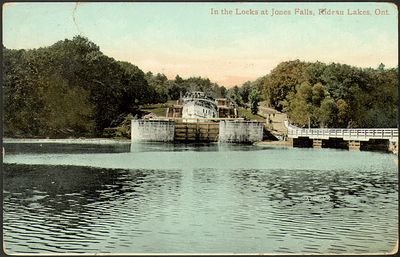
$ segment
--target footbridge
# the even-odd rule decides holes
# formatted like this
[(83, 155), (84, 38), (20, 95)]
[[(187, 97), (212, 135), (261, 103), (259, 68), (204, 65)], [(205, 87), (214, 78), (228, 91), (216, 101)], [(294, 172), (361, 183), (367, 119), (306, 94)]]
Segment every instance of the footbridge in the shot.
[(398, 142), (398, 128), (359, 128), (355, 129), (327, 128), (313, 128), (305, 129), (294, 126), (285, 121), (285, 125), (288, 131), (288, 138), (293, 141), (293, 146), (301, 146), (325, 147), (346, 148), (356, 150), (386, 150), (394, 152), (397, 152)]

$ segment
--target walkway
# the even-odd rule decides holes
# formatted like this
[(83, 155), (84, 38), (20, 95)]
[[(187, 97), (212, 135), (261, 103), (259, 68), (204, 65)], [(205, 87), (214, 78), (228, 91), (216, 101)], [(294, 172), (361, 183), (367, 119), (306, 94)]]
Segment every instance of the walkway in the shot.
[(318, 139), (341, 138), (344, 140), (368, 141), (371, 139), (387, 139), (393, 142), (393, 141), (398, 142), (398, 128), (372, 128), (364, 129), (366, 128), (354, 129), (339, 129), (335, 128), (325, 129), (314, 128), (310, 129), (303, 129), (292, 125), (285, 121), (285, 125), (288, 129), (288, 137), (290, 138), (307, 137), (311, 139)]

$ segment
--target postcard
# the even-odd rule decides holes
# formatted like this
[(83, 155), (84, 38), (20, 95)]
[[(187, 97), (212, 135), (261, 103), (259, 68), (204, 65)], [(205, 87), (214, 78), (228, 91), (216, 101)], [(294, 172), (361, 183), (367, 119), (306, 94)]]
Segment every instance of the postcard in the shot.
[(3, 5), (3, 135), (2, 140), (3, 252), (10, 255), (126, 255), (317, 254), (392, 254), (398, 251), (398, 12), (396, 4), (388, 2), (18, 2), (8, 2)]

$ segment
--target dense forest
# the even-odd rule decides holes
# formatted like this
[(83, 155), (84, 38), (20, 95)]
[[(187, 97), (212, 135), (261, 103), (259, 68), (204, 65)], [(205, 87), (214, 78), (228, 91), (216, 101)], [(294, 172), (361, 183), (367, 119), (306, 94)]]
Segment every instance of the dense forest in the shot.
[(344, 128), (348, 127), (355, 128), (360, 127), (364, 128), (375, 127), (397, 127), (398, 97), (398, 68), (386, 69), (382, 63), (377, 69), (352, 67), (348, 65), (335, 63), (327, 64), (319, 62), (312, 63), (296, 60), (281, 63), (269, 73), (264, 82), (264, 97), (271, 107), (287, 113), (291, 122), (302, 127), (308, 126), (315, 127), (331, 127)]
[(268, 74), (252, 82), (247, 82), (240, 86), (229, 89), (228, 93), (238, 104), (245, 103), (251, 104), (250, 98), (251, 92), (262, 92), (262, 99), (266, 101), (268, 106), (277, 110), (287, 113), (291, 123), (301, 127), (361, 128), (380, 127), (398, 127), (398, 68), (386, 69), (382, 63), (376, 69), (368, 68), (360, 68), (338, 63), (325, 64), (320, 62), (304, 62), (297, 60), (281, 63)]
[(31, 137), (100, 136), (105, 128), (115, 125), (115, 120), (119, 117), (130, 114), (134, 116), (140, 113), (140, 105), (155, 103), (161, 103), (179, 98), (180, 94), (193, 90), (201, 90), (214, 97), (222, 97), (226, 96), (227, 89), (211, 82), (208, 78), (194, 77), (182, 79), (178, 74), (174, 80), (168, 80), (164, 74), (145, 73), (132, 63), (118, 61), (103, 54), (98, 46), (84, 37), (77, 36), (70, 40), (60, 41), (48, 47), (28, 50), (15, 50), (3, 48), (3, 83), (4, 105), (4, 135), (15, 137)]
[(175, 100), (188, 91), (198, 90), (203, 91), (213, 97), (227, 97), (239, 106), (248, 107), (256, 113), (258, 100), (265, 100), (270, 107), (287, 113), (292, 123), (299, 126), (324, 127), (397, 127), (398, 95), (398, 69), (385, 69), (384, 64), (375, 69), (363, 69), (343, 64), (293, 61), (282, 62), (268, 74), (252, 82), (248, 82), (228, 89), (212, 82), (208, 78), (194, 77), (183, 79), (178, 75), (172, 80), (161, 74), (145, 73), (132, 63), (118, 61), (103, 54), (97, 45), (82, 36), (76, 36), (71, 40), (67, 39), (56, 43), (48, 47), (26, 50), (3, 49), (4, 135), (12, 137), (34, 137), (101, 136), (104, 129), (116, 125), (116, 121), (122, 117), (140, 115), (141, 106), (154, 103), (164, 103), (169, 100)]
[(386, 69), (382, 63), (376, 69), (368, 68), (360, 68), (338, 63), (325, 64), (320, 62), (304, 62), (296, 60), (280, 63), (268, 74), (252, 82), (249, 81), (240, 86), (236, 86), (228, 90), (227, 95), (240, 106), (246, 104), (252, 108), (251, 96), (262, 92), (261, 98), (266, 101), (268, 106), (277, 110), (287, 113), (291, 123), (301, 127), (318, 127), (345, 128), (398, 127), (398, 68)]

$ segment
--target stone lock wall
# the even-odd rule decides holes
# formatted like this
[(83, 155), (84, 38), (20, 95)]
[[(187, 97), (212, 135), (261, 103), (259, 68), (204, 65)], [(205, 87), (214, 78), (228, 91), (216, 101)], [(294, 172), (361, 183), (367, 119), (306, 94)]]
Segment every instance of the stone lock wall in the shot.
[(132, 120), (131, 126), (131, 138), (132, 142), (142, 141), (155, 142), (191, 141), (198, 142), (208, 141), (209, 142), (216, 141), (230, 143), (251, 143), (263, 140), (263, 122), (247, 121), (222, 120), (218, 123), (188, 123), (171, 121), (157, 120)]
[(153, 120), (132, 120), (131, 125), (131, 140), (134, 141), (162, 142), (170, 142), (174, 141), (175, 122), (171, 121)]
[(219, 130), (219, 142), (236, 143), (250, 143), (260, 141), (262, 141), (263, 137), (263, 123), (259, 122), (251, 121), (232, 121), (220, 121)]

